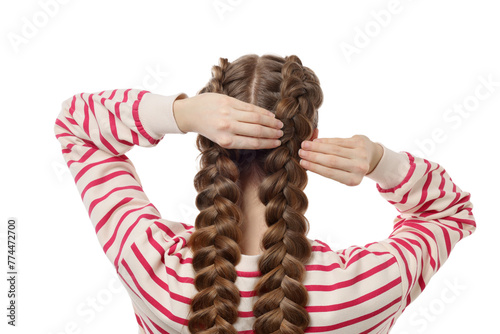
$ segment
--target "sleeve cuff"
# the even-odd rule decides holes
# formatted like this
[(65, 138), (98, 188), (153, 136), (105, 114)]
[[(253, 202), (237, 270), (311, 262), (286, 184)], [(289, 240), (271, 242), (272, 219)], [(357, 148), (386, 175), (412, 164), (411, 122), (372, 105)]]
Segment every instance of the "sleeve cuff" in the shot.
[(179, 98), (183, 99), (189, 97), (184, 93), (179, 93), (175, 95), (165, 96), (160, 94), (148, 93), (143, 96), (139, 105), (139, 118), (145, 131), (151, 135), (154, 139), (161, 139), (166, 133), (179, 134), (185, 134), (187, 133), (180, 130), (176, 122), (173, 112), (173, 104), (176, 99)]
[(399, 153), (389, 149), (382, 144), (378, 142), (383, 148), (383, 154), (378, 164), (372, 172), (365, 176), (377, 182), (382, 189), (390, 189), (400, 184), (406, 177), (410, 168), (410, 162), (406, 153), (402, 152)]

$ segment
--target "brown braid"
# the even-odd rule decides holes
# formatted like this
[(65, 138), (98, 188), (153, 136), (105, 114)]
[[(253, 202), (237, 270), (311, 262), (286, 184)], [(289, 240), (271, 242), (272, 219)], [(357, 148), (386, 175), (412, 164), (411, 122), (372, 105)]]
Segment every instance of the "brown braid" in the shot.
[(306, 172), (300, 165), (298, 152), (301, 142), (310, 138), (314, 129), (311, 123), (316, 109), (311, 100), (304, 82), (307, 78), (300, 60), (297, 56), (289, 56), (282, 68), (281, 99), (276, 108), (276, 117), (285, 124), (282, 145), (271, 152), (265, 160), (264, 169), (267, 176), (259, 187), (259, 198), (266, 207), (265, 216), (266, 222), (269, 227), (263, 237), (262, 243), (265, 250), (259, 261), (259, 266), (262, 276), (255, 288), (259, 297), (253, 309), (256, 320), (254, 327), (256, 333), (302, 333), (309, 323), (310, 319), (305, 307), (308, 301), (308, 293), (303, 284), (305, 266), (311, 255), (311, 246), (306, 237), (308, 230), (308, 222), (304, 215), (309, 202), (303, 191), (308, 181)]
[[(238, 307), (240, 300), (239, 291), (234, 283), (237, 277), (235, 266), (240, 260), (241, 254), (238, 244), (241, 237), (241, 231), (237, 225), (240, 220), (241, 210), (237, 205), (241, 192), (235, 182), (239, 177), (238, 169), (229, 157), (227, 150), (200, 135), (197, 139), (197, 146), (202, 152), (201, 169), (195, 177), (194, 184), (197, 191), (196, 205), (200, 212), (195, 221), (195, 230), (189, 239), (193, 254), (193, 267), (196, 273), (195, 280), (195, 287), (199, 291), (193, 299), (191, 305), (192, 316), (188, 325), (191, 333), (237, 333), (233, 325), (238, 317)], [(223, 93), (222, 84), (224, 71), (228, 64), (226, 61), (221, 67), (214, 67), (213, 78), (210, 83), (210, 89), (214, 92)]]
[(311, 256), (311, 246), (306, 236), (309, 229), (308, 222), (304, 215), (309, 202), (303, 190), (307, 184), (307, 172), (300, 166), (298, 152), (302, 141), (310, 138), (318, 122), (318, 109), (322, 103), (323, 97), (318, 78), (309, 68), (303, 66), (299, 58), (294, 56), (284, 58), (272, 55), (245, 55), (230, 64), (225, 58), (220, 58), (220, 65), (212, 67), (212, 79), (198, 94), (209, 92), (225, 94), (270, 110), (284, 123), (282, 145), (274, 149), (252, 150), (237, 150), (225, 149), (201, 135), (197, 139), (197, 146), (201, 153), (200, 170), (193, 181), (198, 192), (196, 204), (201, 213), (196, 217), (195, 230), (187, 243), (193, 252), (193, 267), (196, 273), (195, 286), (198, 292), (192, 300), (189, 323), (190, 333), (237, 333), (233, 325), (238, 318), (239, 292), (234, 283), (237, 277), (235, 267), (240, 262), (241, 254), (239, 244), (242, 237), (240, 227), (242, 213), (239, 205), (241, 197), (241, 178), (255, 171), (262, 179), (259, 190), (259, 198), (266, 207), (265, 217), (268, 228), (263, 238), (261, 247), (264, 251), (259, 260), (259, 269), (262, 276), (254, 288), (258, 297), (253, 309), (256, 319), (254, 326), (255, 333), (302, 333), (309, 323), (310, 319), (305, 307), (308, 301), (308, 294), (303, 284), (306, 264)]

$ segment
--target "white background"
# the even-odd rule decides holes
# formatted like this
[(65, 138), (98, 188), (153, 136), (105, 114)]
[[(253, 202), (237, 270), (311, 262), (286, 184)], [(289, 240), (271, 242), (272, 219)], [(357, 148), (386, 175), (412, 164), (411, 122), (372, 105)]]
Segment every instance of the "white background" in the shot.
[[(499, 9), (496, 1), (479, 0), (469, 1), (391, 0), (375, 1), (274, 1), (254, 0), (158, 1), (81, 1), (2, 1), (0, 19), (2, 27), (1, 52), (1, 145), (0, 242), (2, 277), (6, 276), (6, 229), (8, 217), (18, 218), (18, 327), (7, 326), (7, 279), (0, 281), (1, 332), (54, 334), (85, 333), (138, 333), (131, 303), (97, 241), (89, 219), (52, 129), (63, 100), (77, 93), (122, 88), (143, 88), (165, 96), (183, 92), (192, 96), (209, 81), (211, 67), (223, 56), (231, 61), (246, 53), (287, 55), (295, 54), (319, 76), (325, 96), (319, 119), (319, 137), (348, 137), (361, 133), (395, 151), (407, 151), (441, 164), (460, 188), (470, 193), (478, 228), (473, 235), (460, 242), (421, 296), (403, 312), (391, 334), (492, 332), (498, 329), (498, 246), (498, 163), (500, 87)], [(397, 210), (378, 194), (374, 181), (367, 178), (357, 187), (348, 187), (309, 172), (307, 217), (312, 227), (307, 237), (327, 242), (334, 250), (384, 239), (389, 235)], [(134, 163), (148, 196), (166, 219), (183, 220), (193, 225), (196, 214), (193, 179), (198, 167), (195, 133), (167, 136), (156, 148), (135, 148), (127, 154)], [(453, 110), (454, 106), (471, 110), (462, 115)], [(488, 89), (480, 80), (492, 81)]]

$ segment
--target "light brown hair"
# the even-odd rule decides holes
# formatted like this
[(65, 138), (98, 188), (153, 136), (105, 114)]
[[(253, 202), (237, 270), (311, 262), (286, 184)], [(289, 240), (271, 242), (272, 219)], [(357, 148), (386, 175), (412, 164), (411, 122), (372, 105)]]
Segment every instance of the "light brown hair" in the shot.
[(201, 155), (200, 168), (194, 179), (194, 185), (197, 191), (196, 205), (200, 212), (195, 221), (195, 229), (187, 243), (193, 253), (194, 284), (198, 292), (191, 301), (189, 327), (190, 333), (238, 333), (233, 325), (238, 320), (239, 291), (235, 284), (237, 277), (235, 266), (241, 259), (240, 241), (242, 237), (240, 226), (242, 212), (239, 206), (242, 195), (240, 179), (254, 173), (263, 181), (259, 186), (259, 198), (265, 206), (265, 217), (268, 228), (264, 234), (261, 247), (265, 249), (258, 263), (261, 276), (255, 287), (258, 298), (253, 307), (255, 318), (254, 329), (256, 333), (302, 333), (308, 327), (310, 319), (305, 307), (308, 301), (308, 293), (302, 282), (305, 274), (305, 265), (311, 257), (311, 246), (306, 236), (309, 230), (309, 223), (304, 215), (308, 205), (308, 199), (303, 191), (308, 181), (306, 171), (299, 163), (300, 158), (298, 154), (302, 141), (310, 139), (318, 123), (318, 109), (323, 101), (323, 94), (317, 76), (294, 55), (283, 57), (268, 54), (261, 56), (253, 54), (243, 56), (231, 63), (224, 57), (212, 69), (212, 78), (198, 94), (210, 92), (225, 94), (245, 102), (254, 104), (273, 112), (284, 124), (281, 145), (272, 149), (250, 150), (224, 148), (199, 134), (196, 143)]

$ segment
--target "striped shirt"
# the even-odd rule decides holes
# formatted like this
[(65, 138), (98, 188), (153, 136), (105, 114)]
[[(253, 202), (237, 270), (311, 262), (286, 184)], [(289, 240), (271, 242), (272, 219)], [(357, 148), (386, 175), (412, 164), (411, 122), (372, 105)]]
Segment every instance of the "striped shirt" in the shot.
[[(185, 134), (178, 128), (173, 115), (173, 102), (186, 94), (164, 96), (139, 89), (115, 89), (91, 94), (83, 93), (75, 95), (64, 101), (54, 127), (55, 134), (62, 147), (62, 153), (71, 173), (104, 252), (115, 268), (131, 299), (140, 333), (190, 333), (187, 326), (190, 301), (197, 292), (194, 286), (193, 254), (186, 243), (194, 230), (194, 224), (169, 220), (161, 216), (144, 192), (138, 175), (132, 163), (125, 154), (135, 145), (150, 147), (157, 145), (167, 134)], [(309, 294), (309, 300), (306, 309), (310, 314), (311, 322), (305, 333), (387, 333), (408, 305), (424, 290), (425, 286), (446, 260), (457, 242), (474, 232), (476, 226), (469, 193), (463, 191), (455, 184), (442, 166), (404, 151), (395, 152), (382, 145), (384, 150), (380, 162), (367, 177), (375, 181), (378, 193), (398, 210), (398, 214), (394, 220), (392, 233), (384, 240), (341, 250), (332, 250), (324, 241), (308, 239), (312, 247), (312, 256), (306, 267), (304, 284)], [(238, 277), (235, 283), (240, 292), (239, 318), (234, 325), (240, 334), (251, 334), (254, 320), (252, 306), (257, 298), (253, 289), (259, 277), (258, 260), (261, 255), (242, 255), (241, 260), (236, 266)]]

